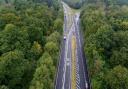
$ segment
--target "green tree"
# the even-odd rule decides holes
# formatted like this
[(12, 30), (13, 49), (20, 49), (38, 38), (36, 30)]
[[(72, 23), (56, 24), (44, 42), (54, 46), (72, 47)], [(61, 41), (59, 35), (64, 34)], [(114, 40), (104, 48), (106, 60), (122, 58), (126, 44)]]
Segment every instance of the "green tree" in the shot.
[(92, 81), (92, 89), (101, 89), (101, 82), (94, 79)]
[(53, 85), (54, 87), (53, 83), (54, 85), (53, 81), (55, 69), (55, 67), (54, 67), (52, 59), (48, 53), (44, 53), (42, 57), (39, 59), (39, 63), (34, 75), (34, 77), (32, 81), (29, 89), (53, 89)]
[(63, 29), (62, 31), (63, 27), (63, 23), (62, 19), (59, 19), (59, 18), (54, 21), (54, 26), (53, 26), (55, 30), (59, 32), (60, 33), (62, 33)]
[(112, 40), (113, 32), (114, 32), (111, 28), (111, 27), (107, 25), (105, 26), (101, 26), (101, 29), (100, 27), (96, 33), (95, 32), (95, 37), (96, 45), (98, 48), (102, 48), (107, 50), (108, 49), (112, 46)]
[(23, 30), (24, 31), (20, 31), (18, 28), (17, 29), (15, 25), (11, 24), (7, 24), (5, 28), (5, 30), (3, 30), (0, 34), (0, 52), (3, 53), (14, 50), (14, 49), (18, 49), (24, 51), (22, 52), (27, 52), (27, 51), (30, 47), (30, 43), (28, 33), (27, 32)]
[(7, 86), (3, 85), (1, 87), (0, 85), (0, 89), (9, 89)]
[(49, 43), (46, 43), (45, 47), (45, 51), (49, 53), (51, 56), (53, 60), (55, 66), (57, 66), (57, 60), (58, 62), (57, 58), (58, 60), (59, 49), (56, 43), (52, 42), (47, 42)]
[(57, 51), (59, 50), (56, 43), (52, 42), (47, 42), (49, 43), (46, 43), (45, 47), (45, 51), (46, 51), (51, 55), (53, 55), (59, 52)]
[(60, 43), (60, 37), (61, 39), (60, 33), (55, 31), (56, 32), (54, 32), (49, 36), (47, 38), (47, 42), (52, 42), (57, 43), (58, 46)]
[[(11, 89), (16, 89), (21, 88), (23, 87), (21, 83), (23, 76), (25, 72), (26, 71), (27, 71), (29, 63), (28, 61), (24, 59), (24, 55), (21, 51), (15, 50), (16, 51), (11, 51), (2, 55), (0, 58), (0, 84), (5, 84)], [(19, 84), (22, 86), (17, 86)]]
[(119, 65), (119, 66), (114, 67), (114, 68), (105, 75), (105, 81), (107, 85), (107, 89), (127, 89), (128, 87), (128, 76), (127, 78), (128, 74), (128, 70), (126, 68)]
[(42, 49), (41, 45), (37, 42), (34, 42), (32, 47), (31, 50), (31, 58), (37, 60), (40, 56), (41, 55), (43, 50)]
[(112, 67), (117, 65), (121, 65), (127, 67), (128, 69), (128, 64), (127, 66), (128, 60), (128, 49), (124, 47), (123, 47), (119, 50), (117, 50), (113, 51), (112, 55), (110, 59), (110, 64)]

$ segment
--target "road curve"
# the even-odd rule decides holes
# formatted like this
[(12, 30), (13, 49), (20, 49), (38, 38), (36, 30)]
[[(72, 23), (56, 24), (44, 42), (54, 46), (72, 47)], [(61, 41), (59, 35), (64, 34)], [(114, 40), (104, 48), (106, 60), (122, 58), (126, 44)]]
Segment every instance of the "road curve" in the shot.
[[(83, 48), (82, 41), (81, 42), (82, 36), (80, 35), (79, 26), (79, 19), (80, 13), (78, 12), (73, 13), (71, 8), (66, 4), (63, 2), (62, 2), (64, 10), (64, 36), (66, 36), (66, 40), (64, 40), (62, 41), (62, 45), (60, 57), (58, 68), (57, 77), (56, 75), (55, 89), (90, 89), (89, 77), (88, 76), (87, 67), (85, 57), (83, 52)], [(73, 37), (75, 39), (75, 43), (76, 47), (75, 47), (73, 52), (72, 48), (73, 50), (73, 45), (74, 43), (72, 41)], [(75, 57), (72, 56), (75, 55)]]

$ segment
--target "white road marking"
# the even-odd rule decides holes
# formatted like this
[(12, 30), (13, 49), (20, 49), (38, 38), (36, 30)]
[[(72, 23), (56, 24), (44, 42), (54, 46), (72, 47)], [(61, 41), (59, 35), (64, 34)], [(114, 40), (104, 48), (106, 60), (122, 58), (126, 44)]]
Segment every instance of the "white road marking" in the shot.
[[(77, 60), (76, 67), (77, 71), (76, 72), (77, 77), (76, 78), (77, 82), (76, 80), (77, 84), (77, 89), (81, 89), (79, 85), (80, 84), (80, 80), (79, 69), (78, 56), (78, 52), (76, 48), (76, 62)], [(77, 46), (78, 48), (78, 45)]]

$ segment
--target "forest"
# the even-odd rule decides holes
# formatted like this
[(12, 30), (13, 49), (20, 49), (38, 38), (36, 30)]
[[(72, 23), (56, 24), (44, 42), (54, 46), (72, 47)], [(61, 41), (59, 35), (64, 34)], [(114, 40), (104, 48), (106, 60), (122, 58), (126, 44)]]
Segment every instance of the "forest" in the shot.
[[(60, 0), (0, 0), (0, 89), (54, 89), (54, 84), (56, 76), (57, 68), (60, 52), (61, 43), (63, 31), (63, 20), (64, 16), (63, 13), (63, 9)], [(67, 3), (73, 8), (81, 10), (80, 21), (81, 28), (82, 34), (84, 38), (84, 53), (86, 57), (88, 68), (89, 75), (92, 89), (128, 89), (128, 0), (62, 0)]]
[(89, 0), (91, 1), (87, 2), (82, 11), (81, 16), (81, 26), (83, 30), (84, 40), (84, 49), (87, 60), (88, 68), (91, 84), (92, 89), (128, 89), (128, 1), (126, 0), (108, 0), (104, 1), (98, 0)]
[(0, 89), (53, 89), (57, 66), (58, 61), (59, 57), (60, 41), (63, 30), (63, 12), (62, 8), (57, 0), (0, 0)]

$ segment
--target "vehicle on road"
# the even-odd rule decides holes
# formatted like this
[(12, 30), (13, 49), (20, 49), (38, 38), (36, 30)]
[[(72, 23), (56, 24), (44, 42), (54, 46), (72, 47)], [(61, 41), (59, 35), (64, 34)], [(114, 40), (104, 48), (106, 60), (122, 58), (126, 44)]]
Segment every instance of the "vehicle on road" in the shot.
[(66, 40), (66, 36), (65, 35), (63, 39)]

